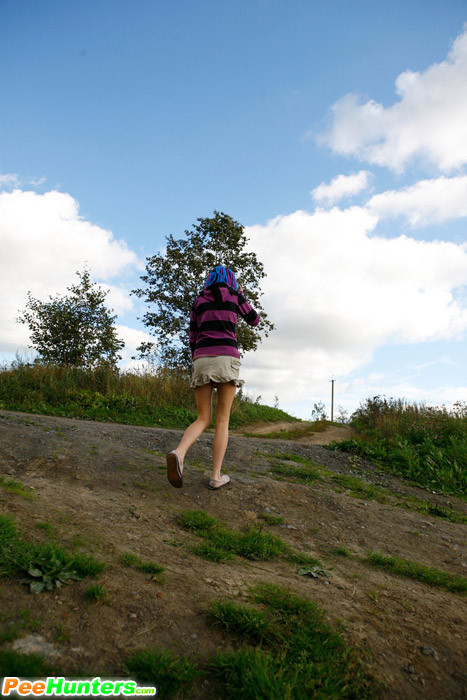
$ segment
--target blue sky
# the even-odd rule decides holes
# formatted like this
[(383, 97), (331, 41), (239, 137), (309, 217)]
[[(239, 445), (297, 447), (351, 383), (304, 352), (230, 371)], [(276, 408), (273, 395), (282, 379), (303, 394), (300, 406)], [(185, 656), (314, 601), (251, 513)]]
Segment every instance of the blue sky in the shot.
[(270, 402), (278, 394), (281, 406), (306, 419), (315, 401), (329, 402), (331, 374), (336, 377), (336, 403), (352, 411), (365, 396), (383, 393), (436, 403), (466, 399), (467, 260), (465, 164), (467, 160), (467, 14), (465, 2), (272, 2), (128, 2), (52, 0), (0, 0), (1, 83), (0, 138), (0, 236), (4, 287), (0, 309), (0, 350), (5, 361), (28, 347), (26, 329), (13, 322), (29, 291), (42, 299), (74, 282), (74, 273), (87, 259), (94, 279), (106, 286), (127, 346), (126, 363), (146, 331), (137, 319), (145, 309), (127, 292), (137, 285), (146, 257), (161, 249), (169, 232), (178, 238), (199, 218), (224, 210), (247, 227), (252, 247), (267, 266), (264, 305), (278, 329), (254, 355), (245, 356), (244, 371), (248, 391)]

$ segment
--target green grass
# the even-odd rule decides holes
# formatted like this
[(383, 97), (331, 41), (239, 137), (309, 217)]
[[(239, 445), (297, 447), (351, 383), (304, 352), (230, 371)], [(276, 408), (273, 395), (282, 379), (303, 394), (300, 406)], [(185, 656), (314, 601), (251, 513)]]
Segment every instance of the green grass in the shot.
[(388, 399), (377, 396), (366, 400), (352, 416), (351, 423), (356, 432), (356, 438), (331, 445), (329, 449), (338, 449), (364, 457), (387, 470), (426, 488), (462, 498), (467, 498), (467, 413), (467, 402), (458, 402), (449, 410), (444, 407), (428, 407), (423, 404), (410, 404), (400, 399)]
[(250, 560), (268, 560), (283, 554), (287, 551), (287, 546), (280, 538), (270, 533), (264, 533), (252, 527), (243, 532), (239, 532), (228, 528), (215, 518), (201, 511), (187, 511), (179, 514), (177, 521), (184, 529), (196, 532), (200, 536), (207, 540), (214, 550), (226, 554), (234, 554)]
[(331, 554), (348, 558), (352, 557), (352, 553), (344, 546), (337, 546), (331, 550)]
[(300, 483), (310, 483), (321, 478), (319, 473), (314, 467), (299, 466), (295, 466), (284, 464), (276, 463), (271, 466), (272, 473), (277, 477), (282, 477), (287, 479), (291, 479)]
[(161, 573), (165, 570), (163, 566), (151, 561), (144, 561), (140, 559), (137, 555), (130, 553), (125, 553), (120, 556), (120, 563), (128, 567), (132, 567), (140, 570), (146, 573), (156, 575)]
[(35, 494), (32, 493), (31, 490), (27, 490), (20, 482), (0, 475), (0, 486), (6, 491), (20, 495), (27, 499), (31, 499), (35, 497)]
[(371, 484), (367, 483), (356, 477), (347, 475), (337, 474), (332, 477), (332, 481), (339, 486), (347, 490), (349, 490), (351, 495), (358, 498), (365, 498), (371, 500), (375, 500), (379, 502), (384, 502), (388, 499), (385, 491)]
[[(467, 517), (452, 508), (432, 504), (427, 501), (416, 496), (408, 495), (397, 495), (388, 490), (367, 482), (357, 477), (349, 475), (336, 474), (327, 468), (299, 455), (291, 453), (275, 453), (271, 462), (272, 469), (271, 473), (279, 480), (283, 479), (301, 483), (311, 483), (315, 480), (321, 480), (329, 484), (333, 490), (339, 492), (346, 490), (350, 496), (367, 500), (372, 500), (382, 503), (386, 503), (392, 506), (459, 523), (467, 523)], [(290, 465), (286, 462), (295, 462), (303, 466)]]
[(402, 577), (414, 579), (432, 586), (440, 587), (453, 592), (465, 593), (467, 590), (467, 578), (444, 571), (433, 567), (429, 567), (422, 564), (397, 557), (392, 557), (386, 556), (380, 553), (370, 551), (362, 561), (368, 565), (388, 571)]
[[(195, 419), (197, 415), (193, 391), (189, 388), (189, 376), (187, 372), (160, 367), (151, 372), (123, 372), (102, 367), (94, 370), (29, 363), (17, 361), (0, 371), (0, 409), (138, 425), (183, 429)], [(279, 409), (259, 404), (238, 392), (232, 407), (230, 426), (234, 428), (254, 422), (261, 421), (298, 420)]]
[(209, 610), (210, 619), (238, 640), (237, 649), (217, 652), (210, 665), (224, 692), (223, 697), (261, 700), (298, 700), (338, 698), (373, 698), (372, 684), (358, 656), (326, 622), (325, 612), (314, 603), (272, 584), (262, 584), (251, 590), (251, 598), (256, 606), (233, 603), (226, 601), (217, 601)]
[(103, 603), (108, 602), (109, 598), (108, 593), (100, 584), (94, 584), (86, 589), (84, 592), (84, 597), (89, 601), (95, 603), (101, 602)]
[(205, 540), (200, 544), (192, 547), (191, 551), (205, 559), (219, 563), (231, 560), (234, 555), (250, 560), (268, 560), (279, 558), (297, 564), (312, 566), (320, 566), (319, 560), (307, 553), (294, 551), (281, 538), (268, 532), (264, 532), (250, 526), (243, 531), (238, 531), (228, 528), (216, 518), (200, 510), (181, 512), (177, 518), (178, 524), (186, 530), (194, 532)]
[(283, 523), (284, 519), (282, 516), (278, 516), (265, 512), (266, 513), (261, 513), (259, 514), (259, 518), (264, 521), (267, 525), (274, 526), (279, 525)]
[(10, 650), (0, 649), (0, 676), (16, 676), (20, 678), (45, 678), (48, 676), (60, 675), (60, 673), (53, 669), (51, 665), (38, 653), (23, 654)]
[(37, 572), (29, 575), (31, 583), (42, 583), (48, 579), (52, 581), (53, 588), (63, 575), (66, 581), (68, 574), (74, 573), (77, 577), (96, 576), (101, 573), (104, 568), (104, 564), (95, 559), (92, 555), (88, 555), (81, 552), (71, 552), (56, 543), (48, 542), (39, 544), (25, 539), (18, 531), (14, 520), (9, 516), (0, 515), (0, 578), (13, 578), (27, 576), (29, 572)]
[(157, 697), (168, 698), (180, 692), (187, 692), (201, 673), (196, 663), (187, 657), (178, 657), (172, 651), (160, 650), (155, 649), (142, 649), (134, 651), (125, 661), (124, 670), (132, 679), (157, 686)]

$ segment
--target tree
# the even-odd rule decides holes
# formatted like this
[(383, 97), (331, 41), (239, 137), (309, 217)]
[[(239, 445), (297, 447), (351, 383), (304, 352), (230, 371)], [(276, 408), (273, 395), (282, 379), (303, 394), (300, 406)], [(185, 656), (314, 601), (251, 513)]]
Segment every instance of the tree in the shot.
[(44, 302), (34, 298), (28, 291), (28, 302), (17, 322), (28, 324), (30, 331), (31, 348), (35, 349), (44, 362), (56, 364), (92, 368), (103, 362), (115, 368), (117, 360), (122, 358), (116, 353), (124, 347), (124, 342), (117, 338), (113, 324), (116, 317), (110, 315), (111, 311), (103, 304), (108, 292), (96, 287), (95, 283), (91, 283), (89, 271), (86, 267), (82, 273), (76, 272), (81, 282), (66, 289), (71, 293), (67, 296), (49, 296), (50, 302)]
[(266, 276), (262, 265), (255, 253), (246, 250), (247, 239), (242, 225), (226, 214), (215, 211), (213, 218), (199, 218), (191, 230), (185, 230), (185, 238), (177, 240), (172, 235), (166, 236), (167, 244), (165, 252), (147, 258), (146, 274), (140, 278), (147, 284), (146, 288), (133, 290), (133, 294), (156, 307), (141, 318), (158, 342), (144, 342), (138, 349), (141, 358), (150, 358), (156, 356), (161, 363), (169, 367), (187, 368), (192, 362), (188, 339), (190, 310), (195, 297), (200, 293), (209, 272), (219, 265), (224, 265), (234, 271), (247, 299), (260, 315), (260, 322), (256, 329), (241, 323), (237, 330), (237, 339), (240, 353), (256, 349), (261, 339), (261, 331), (266, 337), (275, 327), (268, 319), (259, 301), (261, 296), (260, 281)]
[(314, 403), (314, 406), (312, 412), (312, 420), (314, 421), (327, 420), (326, 408), (324, 402), (320, 401), (318, 403)]

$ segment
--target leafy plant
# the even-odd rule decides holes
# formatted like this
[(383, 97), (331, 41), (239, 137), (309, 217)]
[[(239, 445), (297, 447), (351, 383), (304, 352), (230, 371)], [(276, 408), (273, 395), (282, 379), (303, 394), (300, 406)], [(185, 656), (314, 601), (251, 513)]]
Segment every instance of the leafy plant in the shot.
[(83, 577), (80, 576), (66, 564), (55, 555), (53, 555), (47, 558), (41, 557), (32, 562), (32, 566), (28, 568), (27, 572), (31, 578), (25, 578), (21, 580), (21, 583), (29, 584), (31, 593), (38, 593), (48, 589), (49, 591), (70, 583), (74, 580), (79, 580)]

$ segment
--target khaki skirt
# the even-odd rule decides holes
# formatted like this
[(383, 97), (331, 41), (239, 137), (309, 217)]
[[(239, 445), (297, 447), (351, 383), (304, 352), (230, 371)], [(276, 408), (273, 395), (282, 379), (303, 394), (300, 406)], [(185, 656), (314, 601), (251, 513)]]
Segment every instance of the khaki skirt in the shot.
[(211, 383), (224, 383), (233, 382), (235, 386), (240, 387), (244, 384), (244, 380), (238, 378), (241, 365), (240, 359), (226, 355), (220, 355), (218, 356), (202, 356), (195, 359), (192, 366), (192, 373), (190, 385), (193, 389), (199, 386)]

